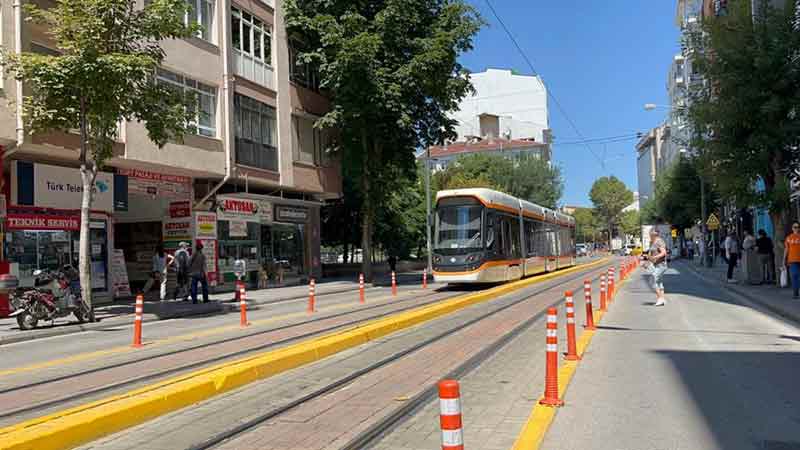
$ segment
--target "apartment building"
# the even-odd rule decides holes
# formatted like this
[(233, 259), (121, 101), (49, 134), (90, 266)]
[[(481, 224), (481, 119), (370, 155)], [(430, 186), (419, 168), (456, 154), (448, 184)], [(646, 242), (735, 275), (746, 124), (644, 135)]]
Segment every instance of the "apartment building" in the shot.
[(644, 135), (636, 145), (637, 155), (637, 175), (639, 199), (640, 208), (644, 208), (646, 204), (654, 199), (656, 181), (658, 175), (662, 173), (669, 164), (664, 157), (664, 151), (670, 136), (670, 128), (667, 124), (652, 129)]
[[(126, 293), (120, 274), (125, 273), (131, 286), (145, 281), (156, 245), (175, 248), (180, 241), (204, 243), (211, 285), (221, 289), (232, 287), (236, 259), (247, 263), (246, 280), (254, 284), (265, 275), (275, 282), (288, 283), (320, 275), (320, 207), (326, 200), (342, 196), (339, 162), (328, 152), (331, 136), (313, 128), (314, 121), (329, 110), (329, 101), (321, 94), (315, 68), (295, 63), (300, 46), (288, 36), (284, 26), (282, 0), (188, 0), (194, 9), (186, 20), (197, 21), (204, 29), (190, 39), (164, 41), (166, 60), (155, 75), (158, 81), (199, 95), (199, 113), (183, 143), (170, 143), (160, 150), (149, 139), (142, 123), (122, 123), (113, 157), (99, 175), (91, 224), (93, 285), (100, 297), (108, 300)], [(27, 134), (19, 132), (17, 113), (3, 102), (0, 106), (0, 142), (4, 155), (6, 208), (4, 258), (8, 263), (6, 270), (18, 276), (22, 285), (29, 284), (34, 269), (52, 269), (69, 262), (76, 262), (81, 184), (77, 165), (79, 138), (76, 133)], [(15, 28), (15, 10), (11, 2), (1, 4), (0, 44), (27, 52), (58, 53), (46, 30), (25, 21)], [(1, 93), (13, 101), (19, 89), (15, 80), (4, 79)]]

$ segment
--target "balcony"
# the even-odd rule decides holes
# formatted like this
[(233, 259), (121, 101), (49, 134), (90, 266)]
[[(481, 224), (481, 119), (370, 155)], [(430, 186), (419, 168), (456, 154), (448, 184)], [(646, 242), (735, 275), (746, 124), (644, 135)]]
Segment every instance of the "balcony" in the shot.
[(234, 50), (234, 69), (236, 74), (245, 78), (253, 82), (266, 87), (274, 91), (275, 89), (275, 79), (274, 72), (271, 66), (261, 61), (259, 61), (237, 50)]

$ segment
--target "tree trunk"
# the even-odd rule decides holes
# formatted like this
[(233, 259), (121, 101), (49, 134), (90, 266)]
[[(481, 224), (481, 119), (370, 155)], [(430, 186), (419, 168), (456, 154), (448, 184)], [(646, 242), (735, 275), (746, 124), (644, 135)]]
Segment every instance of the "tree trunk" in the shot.
[(79, 274), (82, 298), (89, 312), (89, 321), (94, 321), (90, 245), (90, 219), (91, 207), (93, 200), (93, 189), (97, 172), (97, 167), (93, 164), (88, 168), (86, 164), (82, 164), (80, 169), (83, 187), (82, 197), (80, 230), (79, 245)]
[(81, 164), (80, 169), (82, 185), (81, 217), (79, 243), (79, 278), (81, 289), (82, 300), (89, 312), (88, 317), (88, 322), (95, 322), (95, 317), (93, 306), (93, 299), (91, 269), (90, 238), (90, 217), (94, 191), (94, 185), (97, 173), (97, 167), (93, 160), (88, 157), (87, 130), (85, 100), (82, 96), (80, 102), (80, 154), (79, 159)]
[(361, 176), (363, 201), (362, 206), (362, 234), (361, 238), (362, 256), (362, 270), (366, 281), (372, 281), (372, 266), (371, 261), (372, 245), (371, 240), (373, 213), (372, 215), (371, 194), (370, 169), (370, 149), (365, 129), (362, 133), (363, 160), (362, 172)]

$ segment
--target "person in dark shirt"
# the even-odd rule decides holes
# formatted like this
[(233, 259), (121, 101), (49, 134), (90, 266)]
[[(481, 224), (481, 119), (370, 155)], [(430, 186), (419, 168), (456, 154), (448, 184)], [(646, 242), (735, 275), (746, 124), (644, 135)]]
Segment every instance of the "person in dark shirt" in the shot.
[(758, 238), (756, 242), (759, 263), (762, 269), (762, 283), (775, 283), (774, 251), (773, 241), (766, 234), (765, 230), (762, 229), (758, 231)]

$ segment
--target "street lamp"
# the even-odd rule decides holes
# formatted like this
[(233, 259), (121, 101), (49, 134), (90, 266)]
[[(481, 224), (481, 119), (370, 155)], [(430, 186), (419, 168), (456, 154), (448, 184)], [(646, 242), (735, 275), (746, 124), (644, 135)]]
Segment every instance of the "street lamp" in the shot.
[[(708, 248), (706, 244), (707, 226), (707, 209), (705, 197), (705, 185), (703, 177), (699, 174), (700, 190), (701, 214), (701, 241), (704, 251), (701, 257), (701, 265), (708, 265), (710, 268), (713, 264), (713, 260), (707, 257)], [(653, 103), (647, 103), (643, 106), (645, 111), (652, 111), (658, 108), (661, 108), (676, 111), (684, 111), (689, 109), (685, 106), (658, 105)], [(680, 153), (686, 153), (686, 149), (682, 149)]]

